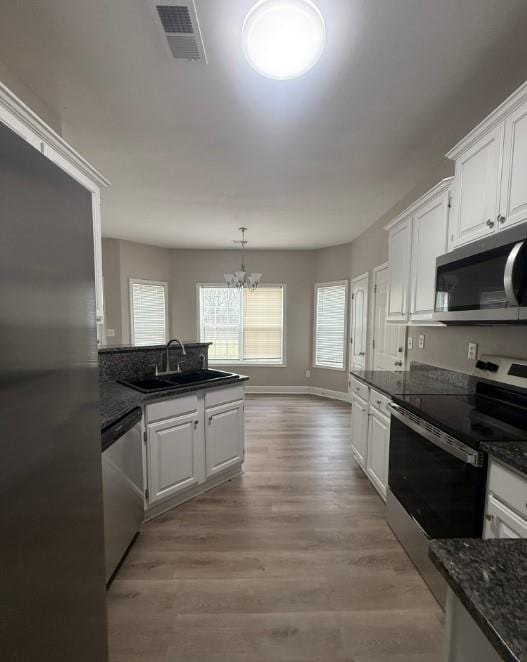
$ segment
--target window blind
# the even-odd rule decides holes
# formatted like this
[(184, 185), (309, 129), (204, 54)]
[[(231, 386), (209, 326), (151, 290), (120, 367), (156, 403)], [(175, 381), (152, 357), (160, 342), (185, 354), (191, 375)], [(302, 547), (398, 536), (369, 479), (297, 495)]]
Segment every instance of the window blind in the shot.
[(266, 364), (281, 364), (283, 360), (283, 302), (284, 290), (283, 286), (261, 286), (255, 291), (234, 289), (219, 285), (203, 285), (199, 287), (200, 309), (200, 339), (204, 342), (212, 342), (209, 352), (210, 360), (218, 362), (250, 362)]
[(317, 285), (315, 291), (315, 335), (314, 362), (315, 366), (339, 369), (344, 369), (347, 286), (346, 282), (336, 284), (325, 284)]
[(167, 284), (152, 281), (130, 280), (132, 328), (132, 344), (138, 346), (165, 344), (167, 340)]

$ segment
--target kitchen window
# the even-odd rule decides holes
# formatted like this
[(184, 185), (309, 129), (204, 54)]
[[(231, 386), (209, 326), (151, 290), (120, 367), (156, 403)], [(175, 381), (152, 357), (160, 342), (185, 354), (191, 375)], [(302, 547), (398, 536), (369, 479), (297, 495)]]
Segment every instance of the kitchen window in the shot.
[(346, 336), (347, 326), (346, 322), (347, 316), (347, 301), (348, 281), (338, 281), (337, 282), (319, 283), (315, 285), (314, 298), (314, 349), (313, 366), (338, 370), (344, 370)]
[(167, 307), (167, 296), (168, 286), (166, 282), (135, 279), (130, 279), (131, 340), (133, 346), (142, 346), (166, 344), (168, 332)]
[(209, 362), (222, 364), (275, 365), (281, 366), (285, 364), (284, 349), (284, 319), (285, 285), (261, 285), (255, 290), (229, 288), (225, 285), (202, 284), (198, 286), (199, 314), (199, 334), (201, 342), (212, 342), (209, 352)]

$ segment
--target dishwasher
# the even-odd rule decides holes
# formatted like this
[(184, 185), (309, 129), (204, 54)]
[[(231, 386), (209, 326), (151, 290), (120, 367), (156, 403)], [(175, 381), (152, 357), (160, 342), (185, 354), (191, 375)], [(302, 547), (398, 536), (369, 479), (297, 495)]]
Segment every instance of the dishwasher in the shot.
[(106, 582), (109, 582), (137, 535), (144, 516), (143, 459), (141, 427), (142, 409), (137, 407), (102, 431), (102, 465), (106, 576)]

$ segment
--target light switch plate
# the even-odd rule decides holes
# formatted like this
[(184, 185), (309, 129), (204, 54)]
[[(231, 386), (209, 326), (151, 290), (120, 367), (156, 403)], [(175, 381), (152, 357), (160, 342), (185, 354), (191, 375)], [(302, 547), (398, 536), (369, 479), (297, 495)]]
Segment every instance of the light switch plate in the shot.
[(467, 358), (470, 360), (476, 360), (478, 347), (477, 343), (472, 342), (468, 342), (468, 349)]
[(306, 378), (310, 378), (311, 374), (310, 370), (306, 370), (305, 373)]
[(418, 348), (422, 350), (423, 348), (424, 350), (425, 342), (425, 338), (424, 334), (420, 334), (418, 338)]
[(407, 346), (409, 350), (412, 350), (413, 348), (413, 337), (411, 336), (409, 336), (407, 342)]

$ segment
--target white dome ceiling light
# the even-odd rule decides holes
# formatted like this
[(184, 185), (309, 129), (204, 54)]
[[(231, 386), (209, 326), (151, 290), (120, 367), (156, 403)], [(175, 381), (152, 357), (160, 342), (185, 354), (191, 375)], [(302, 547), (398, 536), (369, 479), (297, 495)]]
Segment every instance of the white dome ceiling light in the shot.
[(316, 5), (310, 0), (260, 0), (250, 11), (245, 20), (242, 31), (242, 43), (245, 56), (255, 70), (266, 77), (283, 80), (298, 77), (313, 67), (320, 57), (325, 45), (325, 25), (323, 17)]

